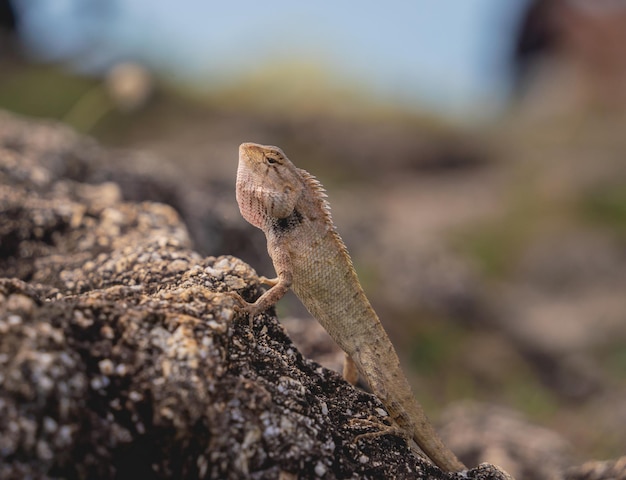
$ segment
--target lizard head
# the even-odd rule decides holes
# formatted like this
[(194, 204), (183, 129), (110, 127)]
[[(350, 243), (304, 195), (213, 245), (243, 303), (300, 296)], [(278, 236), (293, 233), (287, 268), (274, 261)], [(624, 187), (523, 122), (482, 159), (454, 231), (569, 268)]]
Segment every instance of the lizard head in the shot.
[(236, 187), (237, 200), (242, 215), (249, 223), (260, 228), (266, 227), (268, 221), (286, 218), (292, 214), (304, 189), (304, 183), (297, 169), (280, 148), (273, 146), (267, 146), (251, 143), (242, 143), (239, 148), (239, 160)]

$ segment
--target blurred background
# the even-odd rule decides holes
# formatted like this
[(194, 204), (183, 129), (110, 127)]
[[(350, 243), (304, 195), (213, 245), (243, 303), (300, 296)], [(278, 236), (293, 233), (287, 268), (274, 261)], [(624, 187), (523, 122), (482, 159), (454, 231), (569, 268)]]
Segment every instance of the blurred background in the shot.
[[(314, 3), (238, 1), (234, 2), (119, 0), (0, 0), (0, 108), (25, 116), (54, 119), (120, 153), (117, 179), (129, 200), (159, 200), (174, 205), (188, 225), (197, 250), (207, 255), (234, 254), (246, 260), (262, 274), (273, 275), (262, 234), (241, 220), (233, 194), (238, 144), (247, 141), (279, 145), (295, 163), (317, 175), (328, 190), (334, 216), (367, 292), (399, 350), (424, 408), (436, 418), (442, 405), (468, 398), (510, 407), (563, 436), (574, 459), (609, 458), (624, 454), (626, 443), (626, 91), (626, 2), (615, 0), (463, 0)], [(293, 296), (280, 302), (280, 317), (308, 317)], [(143, 152), (130, 158), (120, 152)]]

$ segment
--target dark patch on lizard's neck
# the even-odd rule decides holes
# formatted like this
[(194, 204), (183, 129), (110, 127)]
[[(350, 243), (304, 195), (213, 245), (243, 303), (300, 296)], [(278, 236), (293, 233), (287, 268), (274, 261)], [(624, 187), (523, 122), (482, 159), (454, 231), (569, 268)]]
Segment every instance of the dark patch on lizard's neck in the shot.
[(276, 234), (281, 234), (286, 233), (291, 231), (302, 223), (303, 219), (302, 214), (298, 210), (294, 209), (294, 211), (288, 216), (284, 218), (276, 219), (272, 220), (272, 228)]

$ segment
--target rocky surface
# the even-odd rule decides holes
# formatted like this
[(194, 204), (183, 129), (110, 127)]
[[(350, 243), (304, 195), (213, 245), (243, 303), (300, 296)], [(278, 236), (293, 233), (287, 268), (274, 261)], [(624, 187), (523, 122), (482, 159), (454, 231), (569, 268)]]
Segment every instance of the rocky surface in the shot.
[[(239, 259), (222, 254), (235, 251), (261, 265), (258, 259), (267, 259), (263, 237), (254, 238), (238, 216), (231, 187), (218, 181), (197, 185), (172, 165), (146, 154), (108, 150), (58, 124), (32, 121), (0, 113), (0, 478), (460, 478), (444, 474), (415, 456), (398, 437), (387, 436), (371, 441), (353, 442), (363, 427), (351, 424), (349, 419), (386, 416), (378, 400), (307, 358), (338, 370), (343, 356), (316, 322), (292, 318), (284, 322), (296, 348), (271, 311), (250, 321), (234, 311), (229, 291), (237, 291), (250, 300), (260, 293), (255, 271)], [(383, 229), (389, 239), (374, 235), (367, 217), (349, 214), (342, 232), (348, 241), (362, 234), (373, 240), (362, 251), (400, 252), (378, 260), (400, 267), (385, 279), (379, 294), (401, 303), (413, 298), (437, 311), (459, 316), (507, 336), (565, 397), (580, 399), (593, 398), (584, 423), (600, 420), (595, 429), (612, 433), (623, 421), (623, 398), (583, 355), (623, 336), (618, 290), (624, 279), (623, 248), (596, 234), (555, 239), (529, 248), (516, 273), (519, 288), (505, 292), (492, 310), (475, 271), (440, 249), (425, 248), (415, 257), (413, 236), (440, 245), (433, 231), (447, 227), (435, 216), (421, 216), (398, 237), (405, 247), (380, 247), (397, 234), (398, 228)], [(624, 459), (586, 463), (576, 468), (568, 443), (551, 431), (530, 425), (519, 413), (492, 406), (466, 403), (452, 406), (443, 414), (442, 436), (468, 465), (489, 461), (502, 465), (519, 479), (624, 479)], [(487, 345), (496, 338), (481, 332), (482, 342), (468, 342), (467, 374), (478, 368), (496, 383), (503, 381)], [(444, 179), (420, 194), (425, 213), (444, 198)], [(504, 478), (495, 468), (485, 465), (471, 470), (466, 478)], [(610, 301), (595, 300), (586, 304), (588, 288), (600, 286)], [(569, 269), (582, 262), (589, 281), (577, 279)], [(498, 344), (496, 355), (511, 359), (512, 344)], [(580, 291), (571, 305), (563, 287)], [(576, 430), (585, 444), (602, 440)], [(390, 218), (409, 218), (391, 208)]]
[(572, 462), (571, 446), (561, 436), (550, 430), (531, 424), (517, 412), (502, 407), (472, 402), (458, 402), (446, 409), (441, 430), (442, 435), (448, 445), (471, 464), (476, 464), (488, 461), (498, 464), (515, 478), (521, 479), (548, 480), (561, 478), (561, 474)]
[[(350, 419), (376, 416), (384, 423), (386, 414), (375, 397), (344, 382), (340, 376), (301, 356), (271, 312), (249, 320), (233, 309), (232, 290), (251, 300), (260, 293), (255, 271), (234, 256), (204, 257), (192, 250), (187, 230), (174, 209), (159, 203), (123, 201), (125, 188), (111, 181), (111, 166), (98, 163), (115, 155), (57, 125), (31, 123), (3, 115), (0, 148), (0, 461), (0, 478), (458, 478), (462, 475), (444, 474), (414, 454), (400, 438), (389, 436), (355, 442), (355, 436), (365, 431)], [(486, 479), (506, 478), (494, 468), (483, 464), (461, 478)]]
[(588, 462), (578, 467), (571, 468), (565, 473), (565, 480), (622, 480), (626, 479), (626, 455), (616, 460), (608, 461), (596, 461)]
[[(245, 223), (239, 216), (236, 204), (228, 200), (234, 184), (230, 185), (202, 178), (202, 184), (197, 184), (174, 162), (167, 162), (146, 152), (105, 149), (91, 139), (80, 135), (59, 123), (40, 121), (34, 122), (0, 111), (0, 146), (5, 152), (3, 163), (5, 170), (20, 169), (12, 174), (10, 180), (15, 185), (20, 184), (46, 192), (61, 185), (67, 185), (70, 181), (79, 182), (84, 189), (109, 187), (107, 195), (117, 196), (112, 201), (122, 199), (135, 202), (154, 201), (165, 203), (173, 207), (184, 221), (184, 225), (194, 245), (203, 253), (215, 251), (226, 253), (237, 252), (240, 256), (258, 258), (265, 248), (249, 240), (249, 235), (242, 234)], [(92, 196), (100, 197), (104, 191), (95, 190)]]

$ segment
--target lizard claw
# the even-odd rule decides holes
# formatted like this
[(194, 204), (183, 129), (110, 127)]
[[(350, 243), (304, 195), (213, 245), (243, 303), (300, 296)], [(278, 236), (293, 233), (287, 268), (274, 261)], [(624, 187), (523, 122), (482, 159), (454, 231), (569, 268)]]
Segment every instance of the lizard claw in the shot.
[(258, 277), (258, 279), (261, 284), (266, 285), (272, 287), (279, 283), (280, 279), (278, 277), (276, 278), (271, 279), (264, 276), (262, 276)]
[(241, 313), (248, 315), (250, 328), (252, 331), (253, 325), (253, 321), (254, 317), (258, 312), (255, 304), (248, 302), (242, 298), (240, 294), (235, 292), (229, 291), (228, 292), (224, 292), (227, 296), (233, 299), (235, 303), (233, 307), (236, 312)]
[(385, 435), (391, 435), (398, 436), (408, 441), (409, 438), (406, 431), (396, 425), (389, 425), (371, 414), (367, 419), (354, 418), (349, 421), (350, 425), (359, 428), (373, 428), (378, 429), (375, 431), (363, 433), (356, 435), (355, 442), (366, 439), (376, 438)]
[(243, 299), (240, 294), (235, 292), (229, 291), (228, 292), (224, 292), (224, 296), (225, 295), (231, 298), (234, 302), (233, 308), (238, 312), (243, 313), (252, 313), (252, 308), (253, 304), (250, 303)]
[(238, 293), (230, 291), (226, 291), (228, 292), (223, 292), (222, 294), (230, 298), (234, 301), (234, 303), (233, 307), (237, 310), (243, 310), (248, 302), (245, 301)]

